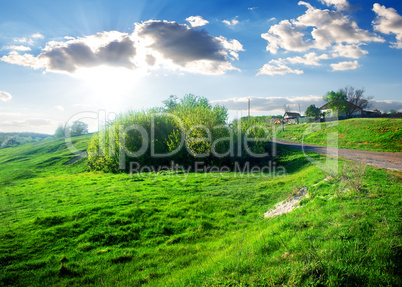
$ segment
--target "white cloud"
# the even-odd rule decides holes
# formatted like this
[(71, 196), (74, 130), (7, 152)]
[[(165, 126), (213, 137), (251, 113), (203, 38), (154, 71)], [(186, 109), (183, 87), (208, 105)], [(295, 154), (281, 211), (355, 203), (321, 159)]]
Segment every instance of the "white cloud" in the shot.
[(0, 91), (0, 100), (6, 102), (4, 101), (8, 101), (12, 99), (12, 97), (10, 93), (4, 91)]
[(191, 16), (187, 18), (186, 17), (186, 21), (188, 21), (190, 23), (191, 27), (196, 27), (203, 26), (209, 23), (206, 19), (205, 21), (201, 16)]
[[(304, 14), (294, 19), (280, 21), (279, 23), (271, 26), (267, 33), (260, 34), (267, 42), (266, 50), (272, 54), (277, 54), (280, 50), (285, 52), (306, 52), (312, 49), (329, 51), (319, 56), (314, 52), (307, 53), (303, 56), (297, 56), (276, 60), (272, 60), (261, 69), (258, 74), (265, 74), (269, 75), (293, 73), (302, 75), (303, 71), (290, 68), (288, 64), (301, 64), (313, 66), (319, 66), (321, 60), (326, 60), (341, 57), (353, 59), (357, 59), (369, 53), (360, 47), (370, 42), (384, 42), (384, 39), (377, 35), (366, 30), (359, 28), (356, 22), (353, 20), (341, 10), (347, 10), (350, 6), (347, 0), (320, 0), (324, 5), (333, 6), (338, 10), (323, 9), (318, 9), (303, 0), (297, 3), (308, 8)], [(359, 67), (358, 61), (350, 62), (331, 63), (332, 70), (337, 71), (355, 69)]]
[(56, 105), (58, 106), (55, 106), (55, 109), (59, 111), (64, 111), (64, 107), (60, 105)]
[(56, 122), (52, 120), (48, 119), (38, 118), (30, 118), (31, 119), (5, 121), (1, 122), (0, 123), (1, 131), (9, 132), (16, 131), (26, 131), (24, 132), (36, 130), (39, 127), (43, 127), (55, 125)]
[(233, 56), (230, 58), (237, 60), (239, 59), (239, 54), (236, 52), (243, 51), (244, 51), (243, 47), (241, 43), (235, 39), (228, 41), (225, 37), (221, 36), (217, 38), (222, 44), (225, 49), (229, 51), (229, 55)]
[(44, 39), (44, 36), (41, 34), (39, 33), (35, 33), (31, 35), (31, 38), (36, 39)]
[(333, 11), (326, 9), (325, 10), (317, 9), (307, 2), (299, 1), (298, 5), (303, 5), (307, 7), (307, 11), (296, 19), (284, 20), (278, 24), (271, 26), (267, 33), (262, 34), (261, 37), (268, 41), (266, 50), (274, 54), (278, 52), (279, 48), (287, 51), (302, 52), (312, 49), (319, 49), (324, 50), (335, 44), (347, 43), (348, 44), (360, 44), (366, 42), (384, 42), (382, 38), (358, 27), (357, 23), (339, 11)]
[[(324, 104), (323, 97), (314, 95), (308, 95), (310, 96), (295, 97), (291, 98), (287, 97), (251, 97), (251, 109), (254, 111), (262, 111), (268, 114), (284, 114), (284, 104), (290, 107), (291, 111), (299, 112), (299, 104), (300, 106), (300, 111), (303, 113), (311, 104), (315, 104), (318, 108)], [(233, 98), (222, 100), (212, 101), (213, 104), (217, 104), (222, 105), (228, 108), (228, 110), (246, 110), (247, 108), (248, 96), (243, 98)]]
[(253, 11), (259, 7), (249, 7), (248, 10)]
[(271, 26), (268, 32), (261, 35), (262, 38), (268, 41), (268, 45), (265, 49), (273, 54), (276, 54), (280, 48), (291, 51), (303, 52), (309, 49), (309, 44), (303, 40), (304, 35), (299, 28), (294, 26), (287, 20), (283, 20), (278, 24)]
[(396, 42), (391, 43), (393, 48), (402, 49), (402, 16), (400, 16), (394, 8), (387, 8), (377, 3), (373, 4), (373, 11), (377, 14), (376, 18), (372, 23), (374, 30), (380, 32), (384, 34), (395, 34)]
[(360, 48), (360, 45), (356, 44), (348, 45), (339, 44), (332, 47), (332, 57), (336, 58), (337, 57), (341, 57), (357, 59), (369, 53), (367, 51)]
[(231, 19), (233, 20), (228, 21), (230, 20), (223, 20), (222, 22), (227, 25), (230, 26), (234, 26), (238, 24), (240, 22), (236, 19)]
[(22, 51), (31, 51), (31, 48), (26, 46), (20, 45), (16, 46), (18, 45), (11, 45), (3, 47), (3, 49), (9, 50)]
[(14, 38), (14, 41), (20, 43), (26, 43), (27, 42), (27, 38), (23, 37), (21, 38)]
[(38, 69), (43, 68), (45, 67), (45, 63), (40, 59), (30, 54), (25, 54), (21, 55), (17, 52), (15, 51), (11, 51), (8, 56), (3, 56), (0, 60), (5, 62), (7, 63), (30, 67), (34, 69)]
[(336, 9), (341, 10), (346, 10), (350, 8), (350, 5), (347, 0), (319, 0), (322, 4), (327, 5), (329, 7), (333, 5), (334, 5)]
[(338, 71), (353, 70), (359, 68), (360, 66), (357, 60), (353, 61), (345, 61), (329, 65), (331, 66), (333, 71)]
[(137, 23), (132, 34), (122, 33), (115, 31), (104, 32), (80, 38), (69, 37), (66, 41), (49, 41), (39, 55), (21, 54), (13, 50), (8, 56), (3, 56), (0, 60), (8, 63), (31, 67), (35, 69), (42, 68), (46, 71), (75, 74), (78, 70), (106, 66), (119, 67), (133, 70), (142, 69), (145, 74), (147, 70), (164, 69), (184, 71), (205, 74), (222, 74), (230, 70), (237, 70), (230, 62), (239, 58), (238, 52), (244, 49), (238, 40), (228, 40), (223, 37), (213, 37), (205, 30), (198, 30), (191, 28), (187, 25), (174, 22), (150, 20), (142, 23)]
[(266, 64), (261, 68), (257, 74), (258, 75), (268, 75), (272, 76), (275, 75), (296, 74), (301, 74), (305, 73), (302, 70), (292, 69), (284, 64), (282, 60), (271, 60), (270, 62)]
[(42, 34), (38, 33), (34, 33), (28, 38), (24, 37), (18, 38), (14, 38), (14, 41), (20, 43), (25, 43), (29, 45), (33, 45), (35, 41), (40, 39), (44, 39), (44, 36)]
[(318, 55), (314, 52), (310, 52), (312, 53), (305, 54), (304, 57), (296, 56), (294, 57), (280, 58), (276, 60), (272, 60), (267, 64), (264, 65), (259, 71), (257, 75), (284, 75), (290, 73), (297, 74), (301, 74), (305, 73), (302, 70), (292, 69), (286, 65), (289, 64), (301, 64), (311, 66), (320, 66), (320, 60), (326, 60), (330, 58), (327, 54)]
[(318, 56), (315, 52), (310, 52), (312, 53), (305, 54), (304, 57), (297, 56), (295, 57), (289, 57), (284, 60), (292, 64), (301, 64), (313, 66), (317, 66), (321, 65), (318, 61), (330, 59), (328, 58), (330, 57), (326, 54), (323, 54)]

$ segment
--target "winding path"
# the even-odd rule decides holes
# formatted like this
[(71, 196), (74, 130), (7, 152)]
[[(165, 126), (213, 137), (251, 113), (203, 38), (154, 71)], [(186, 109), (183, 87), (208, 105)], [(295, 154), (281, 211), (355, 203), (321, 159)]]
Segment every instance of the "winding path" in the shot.
[(370, 151), (356, 150), (341, 148), (327, 147), (309, 144), (305, 143), (301, 143), (278, 139), (274, 138), (273, 142), (284, 145), (301, 150), (320, 153), (325, 154), (339, 156), (353, 161), (360, 162), (364, 162), (365, 164), (386, 169), (392, 170), (396, 170), (402, 172), (402, 153), (390, 152), (378, 152)]

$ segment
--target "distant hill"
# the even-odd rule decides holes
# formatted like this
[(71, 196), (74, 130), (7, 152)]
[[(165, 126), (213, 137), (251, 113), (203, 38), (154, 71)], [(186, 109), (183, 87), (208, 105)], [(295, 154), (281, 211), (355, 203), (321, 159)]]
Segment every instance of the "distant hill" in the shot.
[(47, 134), (36, 133), (30, 132), (0, 132), (0, 148), (4, 148), (8, 147), (17, 146), (25, 143), (36, 142), (41, 141), (48, 138), (52, 138), (54, 136)]
[(40, 138), (44, 139), (45, 138), (52, 137), (53, 135), (39, 133), (29, 132), (0, 132), (0, 137), (7, 136), (14, 136), (25, 137)]

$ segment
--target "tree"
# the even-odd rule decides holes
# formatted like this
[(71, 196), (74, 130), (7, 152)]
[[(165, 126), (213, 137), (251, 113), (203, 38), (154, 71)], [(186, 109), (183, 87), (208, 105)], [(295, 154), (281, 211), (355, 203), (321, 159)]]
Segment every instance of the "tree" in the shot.
[(337, 92), (331, 91), (326, 94), (323, 98), (328, 104), (328, 108), (332, 110), (333, 114), (338, 115), (342, 113), (346, 113), (348, 108), (347, 105), (347, 97), (346, 95), (341, 93), (342, 92)]
[(175, 95), (170, 95), (169, 98), (163, 101), (162, 102), (166, 111), (172, 111), (178, 104), (177, 99), (178, 101), (178, 97)]
[(86, 123), (79, 121), (75, 121), (71, 127), (71, 136), (77, 136), (85, 134), (88, 134), (88, 125)]
[(320, 109), (313, 104), (309, 106), (305, 112), (305, 116), (306, 115), (310, 117), (312, 117), (316, 119), (320, 117)]
[(56, 130), (54, 136), (57, 138), (61, 138), (65, 136), (65, 129), (63, 125), (59, 125)]
[(347, 101), (353, 104), (354, 106), (350, 105), (346, 111), (346, 115), (349, 116), (351, 115), (359, 109), (356, 107), (359, 107), (362, 109), (366, 109), (371, 107), (372, 105), (370, 101), (371, 101), (373, 97), (365, 97), (364, 94), (365, 91), (364, 88), (360, 89), (355, 89), (355, 88), (351, 86), (347, 86), (338, 90), (339, 94), (340, 93), (347, 96)]

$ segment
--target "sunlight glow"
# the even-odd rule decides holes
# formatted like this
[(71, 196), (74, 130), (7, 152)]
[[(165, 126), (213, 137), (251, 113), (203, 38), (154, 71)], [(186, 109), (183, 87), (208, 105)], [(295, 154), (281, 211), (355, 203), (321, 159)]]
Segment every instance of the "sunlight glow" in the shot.
[(135, 71), (124, 68), (119, 68), (106, 66), (96, 67), (97, 68), (81, 69), (76, 72), (76, 76), (83, 81), (85, 86), (91, 94), (89, 96), (95, 105), (102, 105), (112, 106), (116, 105), (126, 97), (130, 95), (131, 91), (134, 91), (138, 82), (143, 75), (140, 71)]

